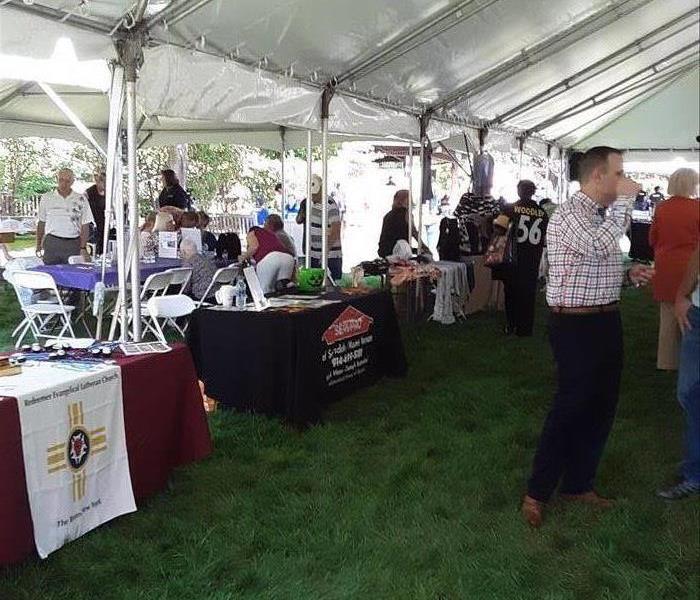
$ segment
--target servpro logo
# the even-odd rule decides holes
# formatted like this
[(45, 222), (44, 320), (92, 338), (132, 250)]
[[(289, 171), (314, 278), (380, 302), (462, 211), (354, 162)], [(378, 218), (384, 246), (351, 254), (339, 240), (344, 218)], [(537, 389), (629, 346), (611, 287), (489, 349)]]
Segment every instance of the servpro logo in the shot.
[(372, 325), (374, 320), (370, 317), (350, 305), (343, 311), (327, 329), (322, 336), (327, 345), (331, 345), (340, 341), (360, 335), (366, 334)]

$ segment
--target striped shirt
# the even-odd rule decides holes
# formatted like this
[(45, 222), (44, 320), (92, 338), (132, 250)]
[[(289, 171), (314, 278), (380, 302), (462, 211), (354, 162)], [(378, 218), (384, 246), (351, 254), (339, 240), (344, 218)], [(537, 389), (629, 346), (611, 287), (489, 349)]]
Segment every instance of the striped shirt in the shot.
[[(311, 206), (310, 227), (311, 225), (311, 250), (310, 254), (311, 258), (320, 260), (322, 253), (321, 221), (322, 213), (322, 207), (320, 202), (317, 203), (312, 201)], [(332, 225), (341, 222), (339, 209), (335, 201), (329, 197), (328, 200), (328, 215), (327, 222), (329, 231)], [(342, 249), (339, 239), (334, 245), (328, 245), (328, 259), (342, 258)], [(300, 208), (304, 209), (308, 203), (304, 199)]]
[(550, 306), (565, 307), (577, 307), (603, 305), (618, 301), (624, 277), (623, 258), (619, 243), (627, 228), (632, 207), (632, 199), (618, 199), (606, 212), (583, 192), (577, 192), (554, 213), (547, 229), (547, 244), (549, 265), (549, 279), (547, 289), (547, 301)]

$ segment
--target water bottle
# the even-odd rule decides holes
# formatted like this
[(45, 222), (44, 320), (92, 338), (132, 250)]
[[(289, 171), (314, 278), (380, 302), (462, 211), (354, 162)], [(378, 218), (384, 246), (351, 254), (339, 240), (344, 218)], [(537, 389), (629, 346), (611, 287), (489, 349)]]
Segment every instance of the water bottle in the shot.
[(239, 277), (237, 281), (236, 290), (236, 308), (241, 309), (245, 308), (247, 300), (247, 287), (245, 281), (243, 277)]

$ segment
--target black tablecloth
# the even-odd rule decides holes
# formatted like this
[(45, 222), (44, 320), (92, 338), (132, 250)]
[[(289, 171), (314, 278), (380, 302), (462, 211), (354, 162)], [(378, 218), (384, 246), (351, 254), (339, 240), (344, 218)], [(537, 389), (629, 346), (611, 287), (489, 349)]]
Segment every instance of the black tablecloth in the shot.
[(387, 291), (358, 296), (342, 296), (342, 301), (315, 309), (292, 313), (269, 309), (261, 313), (200, 309), (194, 312), (191, 318), (187, 336), (199, 377), (205, 383), (205, 393), (225, 407), (279, 416), (299, 426), (320, 421), (324, 406), (359, 388), (372, 384), (383, 376), (403, 376), (406, 372), (406, 361), (399, 328), (391, 296)]

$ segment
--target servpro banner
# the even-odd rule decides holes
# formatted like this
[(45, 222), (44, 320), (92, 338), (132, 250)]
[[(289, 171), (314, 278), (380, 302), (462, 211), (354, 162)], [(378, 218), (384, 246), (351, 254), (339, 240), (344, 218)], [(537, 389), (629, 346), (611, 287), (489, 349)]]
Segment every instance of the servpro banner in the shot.
[(43, 558), (67, 542), (120, 515), (136, 510), (131, 483), (126, 446), (122, 402), (121, 368), (112, 365), (67, 363), (61, 364), (40, 363), (26, 366), (22, 374), (11, 378), (15, 391), (0, 387), (0, 393), (16, 397), (18, 402), (27, 488), (34, 530), (35, 542), (39, 555)]

